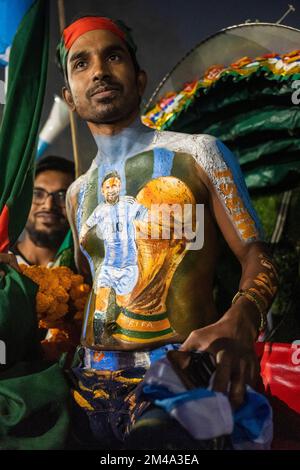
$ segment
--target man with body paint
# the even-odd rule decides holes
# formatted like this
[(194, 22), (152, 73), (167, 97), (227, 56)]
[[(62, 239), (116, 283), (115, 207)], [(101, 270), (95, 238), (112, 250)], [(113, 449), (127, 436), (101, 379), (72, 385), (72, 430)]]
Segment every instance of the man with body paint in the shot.
[[(98, 152), (88, 171), (73, 183), (67, 194), (68, 214), (74, 237), (76, 261), (80, 271), (93, 279), (93, 287), (86, 309), (82, 335), (83, 365), (73, 370), (79, 383), (74, 393), (75, 402), (87, 412), (89, 427), (94, 437), (103, 448), (116, 442), (137, 448), (199, 448), (197, 443), (166, 413), (141, 399), (141, 380), (151, 363), (173, 349), (188, 351), (208, 350), (216, 357), (216, 371), (213, 384), (215, 390), (228, 393), (234, 408), (242, 404), (246, 384), (255, 384), (258, 369), (254, 352), (254, 343), (265, 322), (266, 315), (277, 289), (277, 274), (270, 258), (236, 158), (221, 142), (212, 136), (152, 131), (141, 124), (139, 107), (146, 83), (146, 73), (140, 69), (135, 55), (136, 49), (128, 28), (121, 22), (99, 17), (84, 17), (75, 21), (65, 29), (57, 51), (65, 81), (63, 96), (72, 111), (85, 120), (97, 143)], [(97, 288), (107, 248), (97, 235), (97, 224), (89, 227), (89, 219), (99, 205), (105, 202), (102, 183), (111, 172), (117, 172), (120, 179), (120, 197), (130, 197), (149, 210), (158, 205), (183, 208), (204, 205), (204, 221), (199, 229), (204, 230), (204, 245), (196, 251), (184, 236), (180, 239), (145, 236), (136, 238), (138, 277), (134, 285), (129, 282), (126, 294), (119, 294), (112, 282), (109, 296), (101, 316), (103, 334), (96, 335), (93, 327), (99, 301)], [(242, 266), (242, 274), (238, 291), (230, 307), (220, 319), (213, 298), (213, 284), (218, 255), (219, 231), (223, 236)], [(152, 231), (151, 221), (139, 221), (139, 232), (149, 235)], [(172, 216), (168, 227), (180, 224), (182, 219)]]

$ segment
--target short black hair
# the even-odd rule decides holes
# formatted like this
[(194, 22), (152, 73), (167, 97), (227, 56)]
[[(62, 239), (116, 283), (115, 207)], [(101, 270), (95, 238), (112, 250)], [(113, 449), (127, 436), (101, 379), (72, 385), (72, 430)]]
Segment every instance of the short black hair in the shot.
[(101, 186), (102, 187), (105, 181), (106, 181), (111, 178), (116, 178), (120, 180), (121, 182), (121, 178), (118, 172), (117, 171), (113, 171), (109, 173), (105, 175), (105, 176), (102, 181)]
[(46, 171), (59, 171), (63, 173), (66, 173), (71, 175), (74, 180), (75, 178), (75, 167), (74, 162), (65, 158), (57, 156), (52, 155), (43, 158), (37, 162), (35, 169), (35, 178), (39, 174)]

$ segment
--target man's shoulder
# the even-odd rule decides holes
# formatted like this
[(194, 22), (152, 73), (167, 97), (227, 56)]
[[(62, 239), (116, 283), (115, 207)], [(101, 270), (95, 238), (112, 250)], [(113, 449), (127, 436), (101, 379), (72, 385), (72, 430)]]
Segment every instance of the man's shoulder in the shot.
[(218, 139), (212, 135), (206, 134), (191, 134), (179, 132), (167, 131), (157, 131), (156, 135), (157, 137), (155, 141), (155, 147), (159, 147), (162, 146), (171, 150), (178, 151), (188, 151), (192, 153), (196, 153), (198, 149), (197, 148), (198, 146), (209, 145), (207, 146), (215, 145)]
[(221, 141), (214, 136), (207, 134), (191, 134), (167, 131), (157, 132), (157, 138), (155, 143), (155, 147), (162, 147), (177, 153), (190, 154), (204, 169), (212, 164), (219, 166), (219, 165), (223, 166), (224, 161), (223, 154), (223, 148), (225, 148)]

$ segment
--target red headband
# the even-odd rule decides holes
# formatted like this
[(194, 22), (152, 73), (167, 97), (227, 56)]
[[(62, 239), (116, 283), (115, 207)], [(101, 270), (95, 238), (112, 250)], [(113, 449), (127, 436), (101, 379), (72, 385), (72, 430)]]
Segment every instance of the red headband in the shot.
[(80, 19), (79, 19), (66, 28), (63, 32), (64, 43), (67, 50), (69, 50), (73, 44), (79, 37), (87, 32), (94, 30), (108, 30), (115, 34), (121, 39), (125, 42), (125, 33), (111, 20), (107, 18), (103, 17), (85, 17)]

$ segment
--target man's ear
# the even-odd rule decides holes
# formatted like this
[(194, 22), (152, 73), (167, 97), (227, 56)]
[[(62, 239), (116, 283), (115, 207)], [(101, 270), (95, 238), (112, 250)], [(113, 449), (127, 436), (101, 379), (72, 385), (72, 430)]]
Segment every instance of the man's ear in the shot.
[(71, 110), (71, 111), (75, 111), (76, 108), (74, 103), (72, 95), (70, 91), (67, 87), (63, 87), (62, 90), (62, 96), (64, 100), (68, 106)]
[(145, 90), (147, 83), (147, 75), (145, 71), (141, 70), (138, 72), (137, 79), (137, 83), (139, 96), (142, 97), (145, 91)]

